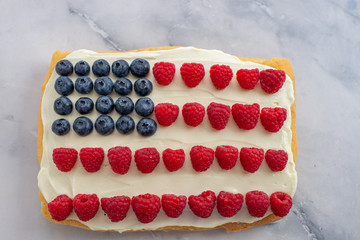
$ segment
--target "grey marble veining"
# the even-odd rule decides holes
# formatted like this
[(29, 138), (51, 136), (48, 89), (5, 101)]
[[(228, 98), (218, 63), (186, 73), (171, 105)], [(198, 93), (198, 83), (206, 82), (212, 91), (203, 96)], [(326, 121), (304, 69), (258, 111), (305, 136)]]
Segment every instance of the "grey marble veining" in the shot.
[[(217, 1), (213, 0), (191, 1), (56, 1), (35, 0), (31, 1), (0, 1), (0, 40), (1, 92), (0, 117), (1, 127), (0, 144), (2, 181), (0, 182), (2, 202), (0, 231), (3, 239), (113, 239), (236, 239), (360, 239), (358, 214), (360, 210), (359, 138), (360, 134), (360, 73), (359, 69), (360, 55), (360, 2), (355, 0), (255, 1)], [(281, 222), (234, 233), (226, 233), (223, 229), (201, 232), (166, 232), (128, 233), (121, 234), (93, 232), (51, 223), (42, 217), (37, 196), (37, 174), (39, 167), (37, 162), (36, 147), (38, 111), (42, 83), (54, 50), (73, 50), (83, 48), (99, 51), (124, 50), (167, 45), (173, 46), (180, 45), (222, 50), (233, 55), (265, 58), (284, 57), (291, 59), (296, 78), (297, 123), (298, 139), (298, 188), (291, 213)]]

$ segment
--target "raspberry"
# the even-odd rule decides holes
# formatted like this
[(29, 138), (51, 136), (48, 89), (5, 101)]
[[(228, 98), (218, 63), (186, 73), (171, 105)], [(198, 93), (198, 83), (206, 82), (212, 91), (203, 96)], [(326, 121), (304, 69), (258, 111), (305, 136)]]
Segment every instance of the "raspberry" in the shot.
[(193, 88), (197, 86), (202, 80), (204, 78), (205, 74), (204, 66), (202, 64), (196, 63), (185, 63), (181, 66), (180, 71), (181, 75), (183, 80), (188, 87)]
[(158, 84), (166, 86), (170, 84), (173, 80), (175, 73), (175, 66), (173, 63), (165, 62), (157, 62), (159, 63), (155, 63), (152, 69), (154, 77), (158, 83)]
[(280, 130), (284, 123), (287, 117), (287, 110), (283, 108), (264, 108), (261, 110), (260, 119), (262, 124), (265, 129), (270, 132), (277, 132)]
[(268, 195), (264, 192), (260, 191), (251, 191), (246, 194), (246, 203), (248, 210), (249, 214), (254, 217), (263, 217), (267, 211), (270, 203), (269, 204), (269, 199)]
[(132, 198), (131, 205), (136, 216), (139, 222), (144, 223), (149, 223), (153, 221), (157, 216), (160, 210), (161, 206), (160, 199), (158, 196), (151, 194), (147, 193), (142, 195), (135, 196)]
[(116, 197), (106, 198), (102, 198), (101, 201), (101, 206), (103, 210), (111, 221), (114, 222), (118, 222), (123, 220), (126, 216), (130, 206), (130, 198), (127, 196), (114, 196)]
[(281, 192), (274, 192), (270, 197), (270, 201), (271, 209), (274, 214), (275, 215), (279, 217), (283, 217), (287, 215), (289, 212), (292, 206), (292, 200), (291, 196), (285, 193)]
[(281, 70), (269, 69), (268, 69), (260, 72), (260, 83), (262, 88), (265, 92), (270, 94), (278, 92), (279, 90), (283, 85), (285, 81), (286, 77), (285, 72)]
[(215, 156), (218, 162), (219, 166), (223, 169), (227, 170), (232, 169), (235, 165), (239, 155), (239, 153), (238, 149), (232, 146), (219, 146), (216, 148), (215, 155)]
[(53, 200), (49, 203), (48, 204), (48, 209), (51, 215), (52, 219), (56, 220), (57, 221), (62, 221), (66, 219), (71, 213), (73, 208), (73, 202), (71, 198), (70, 198), (66, 195), (59, 195)]
[(162, 156), (164, 163), (165, 167), (171, 172), (177, 171), (179, 169), (183, 166), (185, 159), (185, 154), (183, 149), (180, 149), (174, 150), (167, 148), (169, 149), (164, 150), (162, 154)]
[(192, 103), (187, 103), (183, 106), (182, 111), (182, 113), (185, 123), (190, 126), (195, 127), (202, 123), (203, 119), (205, 115), (205, 108), (201, 104), (194, 102)]
[(73, 202), (75, 212), (78, 217), (81, 221), (87, 221), (93, 218), (96, 214), (99, 208), (100, 203), (98, 198), (96, 194), (79, 194), (74, 197)]
[(207, 218), (211, 216), (216, 203), (216, 196), (214, 192), (212, 191), (204, 191), (204, 192), (197, 196), (191, 195), (188, 199), (188, 203), (190, 208), (195, 215), (202, 218)]
[(237, 71), (237, 80), (240, 86), (244, 89), (250, 90), (255, 88), (255, 87), (259, 80), (260, 76), (260, 74), (259, 69), (241, 69)]
[(280, 171), (282, 171), (286, 166), (288, 159), (288, 154), (283, 150), (272, 150), (270, 149), (266, 151), (265, 155), (265, 159), (270, 169), (275, 172)]
[(138, 169), (140, 171), (143, 173), (151, 173), (155, 168), (158, 164), (160, 160), (160, 155), (158, 151), (154, 148), (144, 148), (136, 150), (135, 155), (135, 162)]
[(78, 153), (75, 149), (71, 148), (55, 148), (53, 151), (52, 157), (55, 164), (58, 169), (63, 172), (67, 172), (71, 170), (74, 166), (77, 160), (77, 157)]
[(176, 105), (169, 103), (161, 103), (155, 106), (155, 115), (159, 124), (163, 126), (169, 126), (177, 119), (179, 112), (179, 107)]
[(123, 147), (117, 146), (119, 147), (114, 147), (109, 149), (107, 154), (110, 166), (115, 173), (120, 174), (122, 175), (127, 173), (130, 167), (131, 163), (132, 153), (129, 147)]
[(252, 173), (256, 172), (259, 168), (264, 158), (264, 151), (263, 149), (255, 148), (242, 148), (240, 152), (240, 161), (245, 171)]
[(163, 194), (161, 200), (162, 208), (167, 216), (172, 218), (176, 218), (180, 216), (185, 208), (187, 199), (186, 196), (180, 195), (181, 196), (177, 196), (173, 194)]
[(225, 128), (229, 119), (230, 115), (230, 106), (222, 104), (212, 102), (207, 108), (207, 112), (210, 123), (214, 129), (219, 130), (221, 130)]
[(210, 77), (215, 88), (220, 90), (226, 88), (229, 84), (233, 76), (233, 73), (231, 68), (227, 65), (221, 65), (215, 64), (217, 65), (213, 65), (210, 69)]
[(104, 150), (101, 148), (82, 148), (80, 151), (80, 159), (83, 166), (87, 172), (97, 172), (100, 168), (103, 162), (104, 158)]
[(242, 206), (244, 197), (241, 193), (234, 194), (222, 191), (221, 191), (217, 197), (217, 209), (220, 215), (224, 217), (230, 217), (234, 216), (238, 212), (239, 212)]
[(190, 156), (192, 164), (193, 167), (195, 171), (200, 172), (206, 171), (211, 165), (213, 163), (214, 157), (214, 151), (210, 148), (209, 148), (202, 146), (193, 146), (190, 152)]
[(235, 122), (240, 129), (249, 130), (254, 128), (257, 124), (260, 114), (260, 108), (259, 104), (256, 103), (251, 105), (238, 104), (234, 104), (232, 107), (232, 115), (234, 119)]

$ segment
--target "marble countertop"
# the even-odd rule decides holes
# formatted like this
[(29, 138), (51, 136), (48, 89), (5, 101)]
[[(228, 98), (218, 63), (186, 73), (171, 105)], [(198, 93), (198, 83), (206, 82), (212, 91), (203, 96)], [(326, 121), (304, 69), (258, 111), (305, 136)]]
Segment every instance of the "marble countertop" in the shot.
[[(360, 2), (355, 0), (258, 1), (217, 1), (213, 0), (191, 1), (57, 1), (34, 0), (30, 1), (1, 1), (0, 32), (1, 100), (0, 110), (1, 132), (0, 139), (1, 169), (1, 218), (0, 231), (4, 239), (132, 239), (356, 239), (360, 238), (359, 220), (357, 215), (360, 211), (360, 163), (358, 154), (360, 130), (360, 73), (359, 69), (360, 51)], [(297, 123), (298, 145), (298, 188), (291, 213), (279, 223), (262, 226), (234, 233), (226, 233), (223, 229), (201, 232), (165, 232), (109, 233), (93, 232), (52, 223), (43, 218), (40, 212), (40, 203), (37, 196), (37, 176), (39, 168), (36, 149), (38, 112), (42, 82), (46, 74), (54, 50), (74, 50), (82, 48), (99, 51), (124, 50), (167, 45), (174, 46), (179, 45), (221, 50), (233, 55), (264, 58), (283, 57), (291, 60), (296, 78)]]

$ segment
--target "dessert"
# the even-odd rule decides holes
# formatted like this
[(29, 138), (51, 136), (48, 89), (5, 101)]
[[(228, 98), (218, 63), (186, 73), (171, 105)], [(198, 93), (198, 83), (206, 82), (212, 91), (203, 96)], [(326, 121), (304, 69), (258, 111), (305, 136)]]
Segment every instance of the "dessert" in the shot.
[(203, 230), (223, 227), (228, 231), (235, 231), (275, 221), (286, 215), (290, 210), (297, 183), (295, 164), (296, 148), (294, 78), (290, 63), (285, 59), (261, 59), (239, 58), (214, 50), (205, 50), (188, 47), (165, 47), (138, 50), (130, 52), (97, 53), (86, 50), (55, 53), (43, 87), (39, 120), (38, 155), (41, 168), (38, 177), (42, 214), (51, 221), (101, 231), (178, 230)]

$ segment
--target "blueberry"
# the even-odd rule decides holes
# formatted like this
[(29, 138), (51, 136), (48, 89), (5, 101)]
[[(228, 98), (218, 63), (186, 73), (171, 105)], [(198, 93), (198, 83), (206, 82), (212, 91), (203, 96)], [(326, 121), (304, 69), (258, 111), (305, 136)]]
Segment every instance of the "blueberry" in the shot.
[(90, 134), (92, 132), (93, 128), (93, 124), (91, 120), (89, 118), (85, 117), (79, 117), (74, 121), (73, 126), (73, 128), (76, 133), (81, 136), (86, 136)]
[(70, 78), (69, 78), (66, 76), (61, 76), (56, 79), (54, 87), (55, 87), (56, 92), (60, 94), (61, 95), (66, 96), (72, 93), (74, 89), (74, 85)]
[(134, 104), (132, 100), (128, 97), (120, 97), (116, 100), (115, 105), (115, 109), (118, 113), (122, 115), (126, 115), (132, 112), (134, 108)]
[(153, 87), (151, 82), (148, 80), (144, 78), (139, 78), (141, 79), (136, 80), (134, 84), (134, 89), (137, 94), (141, 96), (145, 96), (149, 95), (152, 91)]
[(135, 110), (138, 115), (145, 117), (149, 116), (154, 110), (154, 104), (152, 100), (150, 98), (146, 97), (141, 97), (143, 98), (138, 99), (136, 103), (135, 104)]
[(111, 93), (113, 89), (113, 84), (112, 80), (108, 77), (101, 77), (95, 80), (94, 89), (98, 94), (103, 95), (107, 95)]
[(97, 111), (103, 114), (107, 114), (111, 112), (113, 112), (112, 111), (114, 107), (114, 103), (111, 97), (107, 96), (102, 96), (98, 98), (95, 105)]
[(124, 77), (128, 75), (129, 71), (129, 64), (124, 60), (118, 60), (114, 62), (113, 61), (112, 67), (112, 71), (114, 74), (115, 75), (119, 77)]
[(109, 74), (110, 70), (110, 66), (108, 62), (106, 60), (102, 59), (99, 59), (95, 61), (92, 66), (92, 70), (95, 75), (99, 77), (103, 76), (107, 76)]
[(90, 113), (93, 109), (94, 108), (94, 104), (92, 100), (90, 98), (86, 97), (82, 97), (78, 99), (75, 104), (75, 109), (81, 114), (86, 114)]
[(98, 133), (105, 136), (111, 134), (114, 130), (114, 122), (112, 118), (110, 116), (106, 115), (101, 115), (96, 119), (95, 124), (95, 128)]
[(132, 89), (132, 84), (130, 80), (126, 78), (121, 78), (117, 80), (116, 80), (114, 84), (114, 86), (115, 92), (121, 95), (127, 95), (131, 93)]
[(63, 59), (64, 60), (61, 60), (56, 64), (55, 69), (58, 74), (64, 76), (68, 76), (72, 74), (73, 70), (73, 66), (71, 62), (67, 60)]
[(80, 61), (75, 64), (75, 68), (74, 69), (76, 74), (80, 76), (84, 76), (89, 74), (90, 70), (90, 68), (89, 64), (85, 61), (82, 60)]
[(72, 103), (70, 99), (64, 96), (60, 96), (62, 97), (57, 98), (54, 103), (54, 110), (57, 114), (62, 115), (67, 115), (71, 113), (73, 108)]
[(143, 77), (147, 75), (150, 69), (150, 65), (148, 61), (144, 59), (138, 58), (134, 60), (133, 60), (130, 66), (130, 70), (133, 75), (139, 77)]
[(87, 94), (91, 92), (93, 88), (93, 83), (90, 77), (86, 76), (81, 76), (83, 77), (78, 77), (75, 82), (75, 87), (76, 91), (77, 91), (81, 94)]
[(57, 135), (61, 136), (67, 134), (70, 130), (70, 125), (68, 121), (64, 119), (58, 119), (54, 121), (52, 125), (52, 131)]
[(157, 129), (157, 125), (155, 121), (153, 119), (147, 118), (142, 118), (137, 124), (136, 128), (140, 135), (145, 136), (151, 136), (155, 133)]
[(116, 122), (116, 128), (119, 132), (123, 134), (127, 134), (131, 133), (134, 129), (135, 127), (135, 123), (133, 119), (129, 116), (121, 116)]

